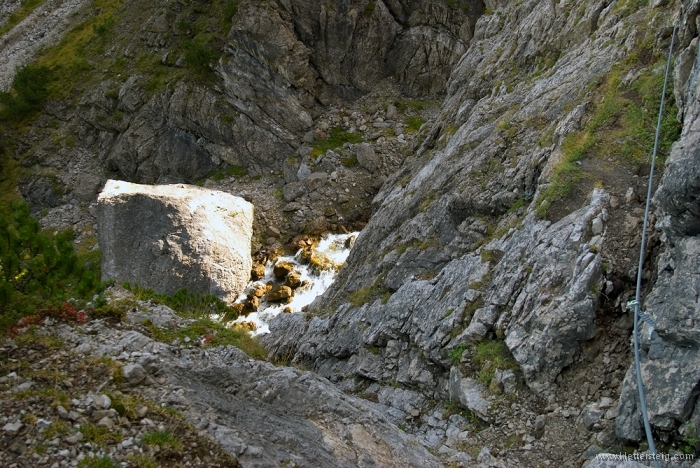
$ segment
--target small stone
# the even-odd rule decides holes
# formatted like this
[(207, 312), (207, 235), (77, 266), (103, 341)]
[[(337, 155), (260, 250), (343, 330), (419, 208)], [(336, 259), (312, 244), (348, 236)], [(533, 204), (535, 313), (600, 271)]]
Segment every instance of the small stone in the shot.
[(146, 371), (141, 365), (137, 364), (129, 364), (123, 367), (123, 374), (125, 379), (127, 383), (134, 386), (139, 384), (145, 380), (147, 375)]
[(377, 171), (379, 164), (379, 160), (373, 148), (370, 144), (362, 143), (357, 145), (356, 156), (360, 165), (371, 172)]
[(98, 421), (106, 417), (115, 417), (116, 415), (116, 411), (112, 409), (108, 410), (101, 410), (93, 412), (92, 417), (93, 420)]
[(155, 426), (154, 422), (151, 420), (147, 418), (143, 418), (140, 423), (143, 426)]
[(147, 415), (149, 410), (147, 406), (141, 406), (136, 410), (136, 414), (138, 418), (143, 418)]
[(32, 381), (28, 381), (21, 384), (14, 389), (18, 392), (28, 390), (33, 386), (33, 382)]
[(26, 445), (22, 441), (18, 441), (9, 447), (9, 451), (17, 455), (21, 455), (25, 453), (27, 449)]
[(111, 398), (106, 395), (99, 395), (97, 396), (96, 396), (92, 403), (92, 406), (97, 409), (109, 409), (111, 406)]
[(589, 404), (582, 412), (582, 421), (587, 430), (592, 430), (594, 425), (603, 417), (604, 411), (600, 409), (597, 404)]
[(71, 446), (83, 440), (83, 435), (81, 432), (77, 432), (77, 433), (71, 436), (65, 438), (64, 441)]
[(280, 235), (280, 230), (273, 226), (267, 226), (266, 231), (268, 237), (278, 238)]
[(68, 412), (63, 406), (59, 405), (56, 409), (56, 413), (59, 414), (57, 415), (63, 419), (68, 419)]
[(288, 274), (294, 270), (295, 265), (289, 262), (279, 262), (273, 266), (273, 273), (275, 277), (279, 280), (284, 279)]
[(307, 179), (311, 176), (311, 169), (305, 164), (301, 164), (296, 174), (299, 181), (303, 181)]
[(45, 429), (51, 426), (52, 422), (48, 420), (41, 418), (37, 420), (35, 425), (40, 429)]
[(263, 277), (264, 277), (265, 273), (265, 269), (263, 265), (259, 263), (254, 265), (251, 271), (251, 279), (254, 281), (258, 280)]
[(76, 421), (80, 418), (80, 414), (75, 411), (70, 411), (69, 413), (68, 411), (67, 419), (72, 421)]
[(411, 417), (416, 418), (420, 416), (420, 410), (414, 408), (414, 409), (411, 410)]
[(310, 191), (314, 191), (319, 189), (323, 187), (327, 183), (328, 175), (324, 172), (315, 172), (309, 176), (307, 181), (308, 187)]
[(596, 217), (592, 222), (592, 231), (594, 236), (599, 235), (603, 233), (604, 225), (602, 220), (600, 217)]
[(271, 302), (276, 302), (285, 300), (293, 296), (293, 291), (289, 286), (283, 285), (276, 288), (271, 292), (267, 295), (267, 300)]
[(605, 408), (610, 408), (615, 404), (615, 400), (609, 397), (603, 397), (600, 402), (599, 401), (598, 407), (602, 409)]
[(291, 288), (294, 289), (298, 288), (301, 284), (302, 280), (301, 279), (301, 275), (297, 272), (292, 272), (288, 274), (286, 279), (285, 284)]
[(16, 435), (23, 427), (23, 423), (17, 421), (13, 423), (8, 423), (3, 426), (3, 431), (9, 435), (12, 436)]
[(98, 421), (97, 424), (99, 426), (105, 427), (109, 429), (110, 428), (114, 427), (114, 421), (109, 417), (104, 417)]

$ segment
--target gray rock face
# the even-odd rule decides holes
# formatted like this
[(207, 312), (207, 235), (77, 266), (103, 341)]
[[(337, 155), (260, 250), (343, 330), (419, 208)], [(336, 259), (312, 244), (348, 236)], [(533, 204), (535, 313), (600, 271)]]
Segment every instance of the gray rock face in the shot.
[[(420, 388), (426, 394), (447, 397), (447, 372), (452, 365), (446, 354), (461, 344), (477, 342), (501, 328), (508, 347), (519, 365), (529, 386), (538, 391), (546, 391), (564, 366), (571, 364), (585, 342), (597, 333), (594, 322), (597, 299), (593, 286), (602, 281), (601, 257), (589, 243), (591, 222), (606, 208), (609, 197), (603, 190), (595, 190), (590, 205), (553, 224), (527, 217), (521, 229), (487, 244), (482, 249), (450, 261), (433, 280), (407, 279), (384, 304), (378, 300), (358, 308), (345, 303), (329, 318), (314, 317), (304, 326), (304, 317), (281, 314), (270, 324), (271, 333), (262, 340), (272, 355), (286, 356), (294, 349), (298, 361), (317, 363), (317, 371), (329, 378), (350, 378), (358, 375), (376, 381), (390, 381), (395, 378), (400, 383)], [(380, 348), (380, 353), (368, 352), (369, 347)], [(311, 306), (322, 307), (321, 299)], [(408, 337), (422, 337), (414, 342)]]
[(379, 161), (375, 152), (371, 145), (364, 143), (357, 145), (356, 153), (357, 159), (360, 165), (371, 172), (376, 171), (379, 165)]
[[(698, 200), (700, 196), (700, 107), (698, 103), (700, 84), (697, 79), (700, 73), (700, 58), (697, 54), (697, 31), (694, 27), (698, 8), (697, 2), (684, 2), (680, 32), (680, 41), (687, 46), (681, 53), (689, 65), (688, 55), (694, 54), (692, 68), (682, 64), (676, 70), (676, 81), (684, 93), (681, 110), (683, 125), (681, 138), (672, 148), (660, 186), (655, 195), (658, 224), (663, 234), (664, 245), (657, 264), (658, 277), (642, 308), (657, 323), (653, 332), (645, 322), (640, 330), (642, 352), (641, 365), (650, 422), (657, 431), (671, 432), (690, 419), (700, 391), (700, 291), (700, 211)], [(624, 381), (616, 423), (616, 434), (623, 440), (640, 440), (643, 436), (643, 428), (638, 403), (636, 373), (632, 365)]]
[[(206, 348), (166, 345), (147, 338), (140, 350), (140, 358), (122, 352), (119, 343), (129, 340), (128, 332), (109, 328), (94, 322), (88, 325), (99, 331), (99, 336), (63, 327), (61, 337), (79, 345), (74, 349), (79, 353), (113, 357), (124, 364), (125, 376), (141, 366), (132, 362), (148, 355), (157, 356), (163, 377), (156, 386), (145, 381), (138, 389), (152, 399), (177, 408), (198, 429), (207, 433), (239, 460), (242, 466), (279, 466), (281, 461), (290, 460), (300, 466), (321, 467), (438, 468), (443, 465), (412, 437), (399, 429), (374, 408), (374, 404), (342, 392), (327, 380), (312, 373), (289, 367), (277, 367), (267, 362), (254, 360), (239, 349), (231, 346)], [(137, 314), (128, 313), (129, 321), (150, 315), (151, 304), (139, 301)], [(17, 427), (7, 424), (5, 432)], [(147, 416), (145, 409), (140, 417)]]
[(108, 181), (98, 199), (99, 244), (102, 251), (102, 276), (104, 280), (111, 279), (132, 282), (164, 294), (171, 294), (184, 286), (195, 293), (212, 294), (232, 302), (244, 288), (249, 278), (252, 264), (250, 245), (252, 233), (253, 206), (244, 200), (224, 193), (183, 185), (147, 186), (118, 181)]
[(633, 460), (622, 460), (615, 458), (620, 454), (613, 454), (599, 453), (588, 466), (588, 468), (640, 468), (648, 466)]
[(489, 420), (489, 402), (485, 399), (483, 395), (486, 390), (482, 384), (474, 379), (468, 378), (464, 378), (458, 369), (454, 367), (450, 371), (449, 390), (449, 396), (451, 401), (460, 405), (474, 412), (481, 418), (485, 420)]

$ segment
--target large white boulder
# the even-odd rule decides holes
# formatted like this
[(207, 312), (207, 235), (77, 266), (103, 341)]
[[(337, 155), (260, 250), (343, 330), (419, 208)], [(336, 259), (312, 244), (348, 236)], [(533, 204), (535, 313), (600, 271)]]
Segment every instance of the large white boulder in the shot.
[(128, 281), (164, 294), (171, 294), (184, 287), (193, 292), (213, 294), (231, 303), (243, 291), (249, 279), (252, 263), (250, 248), (254, 206), (242, 199), (226, 193), (182, 184), (152, 186), (109, 180), (98, 197), (98, 235), (102, 256), (102, 278), (120, 283)]

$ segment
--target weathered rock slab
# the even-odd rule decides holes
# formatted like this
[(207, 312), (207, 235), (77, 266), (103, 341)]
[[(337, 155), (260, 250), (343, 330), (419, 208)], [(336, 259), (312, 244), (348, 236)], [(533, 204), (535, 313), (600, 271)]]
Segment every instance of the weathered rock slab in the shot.
[(102, 251), (102, 279), (120, 282), (128, 281), (164, 294), (171, 294), (182, 288), (204, 294), (211, 294), (232, 302), (244, 288), (249, 278), (252, 265), (250, 246), (252, 232), (253, 206), (244, 200), (225, 193), (181, 184), (160, 186), (149, 186), (109, 180), (98, 198), (98, 214), (99, 244)]
[(472, 411), (483, 419), (488, 420), (489, 402), (482, 396), (486, 390), (484, 386), (477, 380), (470, 378), (464, 378), (461, 373), (457, 368), (453, 367), (450, 372), (449, 389), (450, 400), (454, 403), (458, 404)]

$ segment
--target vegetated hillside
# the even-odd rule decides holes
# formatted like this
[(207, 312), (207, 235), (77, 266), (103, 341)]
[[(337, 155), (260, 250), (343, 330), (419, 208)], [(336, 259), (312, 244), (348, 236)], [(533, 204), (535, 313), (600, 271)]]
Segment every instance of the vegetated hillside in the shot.
[[(537, 2), (463, 1), (215, 1), (148, 2), (95, 0), (69, 19), (70, 27), (58, 43), (37, 53), (36, 60), (15, 75), (11, 92), (1, 95), (2, 194), (4, 202), (22, 195), (47, 226), (77, 228), (79, 248), (89, 250), (94, 243), (93, 198), (107, 177), (148, 183), (195, 182), (246, 196), (257, 206), (254, 247), (261, 261), (298, 235), (366, 226), (336, 284), (303, 315), (281, 315), (264, 341), (274, 360), (302, 365), (332, 380), (344, 391), (371, 400), (394, 423), (448, 460), (461, 463), (487, 445), (521, 465), (536, 466), (545, 452), (553, 463), (575, 467), (598, 451), (641, 441), (629, 352), (630, 316), (624, 305), (633, 292), (650, 152), (673, 21), (680, 11), (673, 85), (662, 126), (660, 160), (670, 162), (656, 218), (663, 230), (651, 230), (645, 289), (669, 315), (661, 316), (644, 368), (693, 368), (697, 346), (694, 332), (681, 332), (679, 323), (694, 327), (698, 301), (675, 292), (692, 269), (697, 210), (691, 207), (697, 184), (692, 162), (695, 114), (697, 7), (691, 2), (623, 0)], [(682, 395), (669, 402), (667, 383), (650, 382), (652, 423), (668, 449), (692, 446), (696, 376), (689, 371), (679, 385)], [(2, 40), (30, 21), (3, 32)], [(619, 413), (613, 404), (622, 395)]]
[[(483, 5), (478, 2), (353, 2), (349, 3), (216, 1), (212, 2), (143, 2), (108, 0), (94, 2), (69, 18), (71, 26), (59, 43), (42, 50), (25, 71), (31, 80), (16, 79), (12, 91), (3, 97), (3, 191), (9, 198), (18, 189), (35, 209), (47, 209), (50, 218), (72, 217), (91, 220), (87, 206), (108, 177), (147, 183), (223, 181), (223, 185), (236, 179), (235, 190), (265, 175), (252, 192), (270, 195), (257, 203), (272, 219), (260, 219), (256, 248), (266, 241), (265, 225), (280, 226), (285, 233), (325, 230), (325, 224), (350, 226), (369, 217), (369, 201), (385, 178), (398, 167), (409, 142), (382, 141), (376, 151), (381, 157), (369, 174), (358, 166), (355, 144), (406, 133), (408, 141), (423, 121), (425, 103), (406, 99), (444, 92), (450, 71), (466, 48)], [(303, 167), (314, 172), (335, 173), (333, 188), (322, 179), (319, 187), (305, 183), (283, 190), (281, 183), (299, 182), (298, 171)], [(384, 122), (374, 122), (380, 116), (379, 105), (395, 99), (403, 111)], [(381, 100), (355, 101), (387, 78), (389, 90)], [(20, 26), (40, 36), (42, 23), (30, 16)], [(7, 56), (17, 47), (11, 40), (3, 45)], [(336, 149), (325, 161), (318, 157), (328, 149)], [(54, 216), (52, 208), (71, 206)]]

